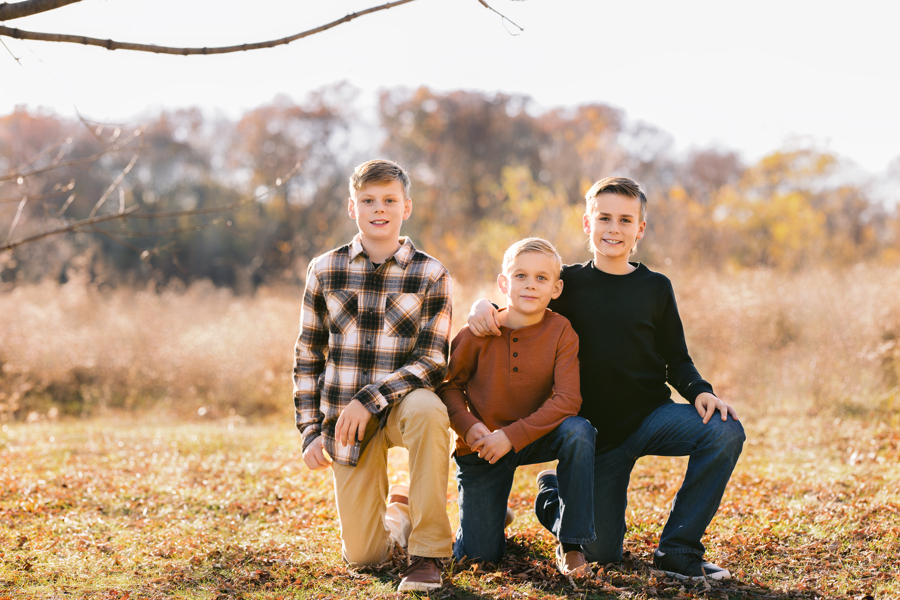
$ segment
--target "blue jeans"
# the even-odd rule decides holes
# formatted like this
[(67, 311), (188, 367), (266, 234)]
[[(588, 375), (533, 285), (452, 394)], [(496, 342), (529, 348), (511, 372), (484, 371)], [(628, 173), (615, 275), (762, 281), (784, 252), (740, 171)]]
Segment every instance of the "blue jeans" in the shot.
[(595, 539), (593, 521), (591, 517), (593, 472), (596, 431), (588, 421), (580, 417), (568, 417), (559, 427), (517, 452), (511, 451), (492, 465), (475, 453), (453, 457), (456, 463), (460, 525), (453, 551), (457, 561), (465, 557), (496, 563), (505, 553), (504, 519), (515, 471), (518, 466), (559, 460), (557, 471), (559, 483), (557, 509), (554, 521), (548, 528), (563, 543), (585, 544)]
[[(626, 524), (627, 490), (631, 472), (638, 458), (649, 455), (690, 457), (685, 478), (673, 502), (668, 519), (660, 538), (659, 550), (665, 553), (703, 555), (705, 550), (700, 540), (718, 508), (726, 486), (741, 452), (745, 436), (742, 425), (730, 417), (724, 422), (718, 412), (705, 425), (692, 404), (673, 403), (660, 406), (646, 418), (638, 429), (619, 447), (594, 457), (594, 524), (597, 536), (593, 542), (582, 544), (587, 561), (604, 563), (621, 561)], [(538, 519), (544, 527), (550, 529), (558, 517), (557, 489), (543, 489), (537, 499), (535, 511)]]

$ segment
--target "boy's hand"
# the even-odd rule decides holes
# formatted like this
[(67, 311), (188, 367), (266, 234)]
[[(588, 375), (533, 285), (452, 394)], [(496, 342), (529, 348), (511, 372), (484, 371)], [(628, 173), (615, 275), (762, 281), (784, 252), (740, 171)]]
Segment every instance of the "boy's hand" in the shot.
[(505, 433), (500, 429), (482, 438), (476, 442), (472, 449), (478, 452), (478, 456), (489, 462), (490, 464), (494, 464), (512, 449), (512, 445)]
[(340, 442), (342, 446), (347, 446), (353, 443), (354, 436), (361, 442), (364, 438), (366, 426), (371, 414), (358, 400), (354, 399), (344, 408), (337, 421), (335, 434), (336, 440)]
[(485, 424), (478, 422), (470, 427), (465, 434), (465, 444), (471, 448), (480, 440), (484, 437), (490, 435), (491, 433), (489, 429)]
[(472, 306), (467, 321), (470, 331), (478, 337), (482, 337), (490, 335), (497, 336), (502, 335), (499, 327), (498, 312), (496, 308), (491, 304), (489, 300), (482, 298), (475, 302)]
[(305, 464), (311, 470), (318, 470), (323, 469), (331, 465), (331, 462), (325, 454), (323, 443), (324, 439), (322, 436), (318, 436), (311, 442), (303, 452), (302, 456)]
[(703, 424), (707, 424), (717, 409), (720, 411), (722, 420), (725, 421), (730, 414), (735, 421), (739, 420), (736, 413), (732, 407), (709, 392), (704, 392), (697, 396), (694, 404), (699, 414), (703, 419)]

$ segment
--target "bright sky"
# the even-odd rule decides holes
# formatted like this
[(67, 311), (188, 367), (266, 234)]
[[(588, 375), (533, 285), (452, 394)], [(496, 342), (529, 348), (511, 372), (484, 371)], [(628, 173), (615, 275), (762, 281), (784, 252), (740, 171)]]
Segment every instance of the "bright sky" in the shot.
[[(622, 108), (633, 121), (644, 121), (671, 133), (679, 149), (713, 145), (738, 150), (750, 161), (800, 138), (851, 159), (871, 173), (879, 173), (900, 156), (900, 34), (900, 3), (878, 1), (784, 0), (735, 3), (718, 0), (643, 1), (579, 0), (489, 0), (489, 4), (526, 29), (520, 36), (510, 36), (499, 18), (475, 0), (419, 0), (362, 18), (283, 47), (221, 56), (179, 57), (2, 38), (21, 66), (0, 46), (0, 115), (20, 104), (47, 107), (64, 114), (80, 113), (98, 121), (123, 121), (154, 110), (194, 105), (236, 116), (283, 93), (298, 100), (320, 86), (346, 79), (371, 97), (380, 87), (426, 85), (438, 90), (466, 89), (528, 94), (543, 108), (599, 102)], [(383, 2), (378, 0), (86, 0), (62, 9), (6, 23), (10, 27), (168, 45), (211, 46), (260, 41), (289, 35)]]

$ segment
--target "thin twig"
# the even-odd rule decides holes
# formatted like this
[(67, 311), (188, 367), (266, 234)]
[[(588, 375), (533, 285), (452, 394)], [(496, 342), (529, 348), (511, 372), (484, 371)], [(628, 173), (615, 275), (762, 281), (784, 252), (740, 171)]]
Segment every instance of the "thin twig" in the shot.
[(74, 192), (68, 198), (58, 213), (58, 215), (61, 219), (62, 216), (75, 199), (76, 195)]
[(68, 34), (57, 34), (27, 31), (10, 27), (0, 26), (0, 35), (20, 39), (42, 41), (71, 43), (96, 46), (112, 50), (120, 49), (174, 55), (206, 55), (221, 54), (277, 47), (327, 30), (362, 16), (408, 3), (415, 0), (399, 0), (349, 14), (344, 17), (318, 27), (283, 38), (261, 42), (219, 47), (173, 47), (113, 41)]
[(18, 166), (4, 177), (6, 179), (11, 179), (21, 175), (21, 171), (25, 168), (30, 166), (51, 152), (61, 147), (63, 143), (67, 143), (69, 140), (68, 139), (58, 141), (42, 150), (25, 162)]
[(9, 231), (7, 236), (7, 240), (11, 239), (15, 229), (18, 224), (20, 218), (25, 205), (28, 200), (28, 196), (26, 195), (22, 197), (22, 198), (18, 206), (16, 214), (13, 220)]
[(0, 176), (0, 182), (8, 180), (17, 179), (18, 177), (27, 178), (41, 173), (59, 168), (64, 168), (72, 166), (78, 166), (94, 162), (103, 156), (107, 154), (115, 152), (125, 147), (143, 134), (144, 127), (138, 129), (130, 136), (124, 140), (91, 156), (80, 159), (74, 159), (69, 161), (61, 162), (45, 167), (40, 168), (24, 173), (17, 169)]
[(123, 171), (121, 172), (94, 206), (88, 218), (93, 218), (99, 209), (106, 201), (113, 191), (120, 185), (124, 178), (130, 171), (136, 163), (141, 149), (139, 148)]
[[(476, 0), (486, 8), (490, 10), (501, 17), (502, 21), (508, 22), (517, 28), (522, 32), (525, 30), (510, 19), (503, 14), (499, 12), (488, 4), (485, 0)], [(509, 32), (510, 34), (515, 36), (520, 35), (515, 33)]]
[(21, 68), (22, 65), (21, 60), (13, 54), (12, 50), (10, 49), (2, 39), (0, 39), (0, 42), (14, 60), (18, 63)]
[[(27, 243), (32, 242), (47, 237), (77, 230), (94, 224), (118, 219), (122, 219), (125, 215), (115, 214), (80, 220), (44, 233), (34, 235), (11, 242), (8, 242), (0, 247), (0, 251), (10, 250)], [(139, 209), (139, 205), (135, 205), (126, 209), (126, 215)]]

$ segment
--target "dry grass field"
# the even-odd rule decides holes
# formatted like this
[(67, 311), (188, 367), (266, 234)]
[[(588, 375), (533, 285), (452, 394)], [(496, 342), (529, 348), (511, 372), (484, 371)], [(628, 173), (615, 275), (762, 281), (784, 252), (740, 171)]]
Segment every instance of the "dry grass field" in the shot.
[[(264, 290), (249, 299), (203, 284), (159, 294), (127, 289), (100, 292), (78, 282), (20, 287), (0, 297), (0, 598), (394, 598), (399, 563), (355, 573), (341, 565), (330, 474), (303, 469), (290, 410), (290, 363), (299, 315), (299, 290)], [(519, 472), (510, 502), (519, 517), (511, 529), (507, 558), (497, 565), (451, 564), (437, 598), (866, 598), (900, 597), (900, 405), (900, 272), (861, 266), (847, 271), (704, 273), (671, 273), (694, 360), (719, 393), (736, 407), (749, 434), (744, 453), (706, 540), (709, 558), (731, 569), (736, 579), (723, 585), (683, 585), (654, 573), (647, 564), (686, 463), (677, 459), (643, 459), (632, 476), (625, 563), (604, 567), (593, 581), (572, 585), (548, 566), (553, 542), (531, 515), (536, 467)], [(458, 288), (457, 325), (462, 324), (469, 300), (483, 292)], [(392, 479), (404, 478), (404, 456), (392, 455)], [(448, 481), (448, 507), (455, 520), (455, 488)]]

